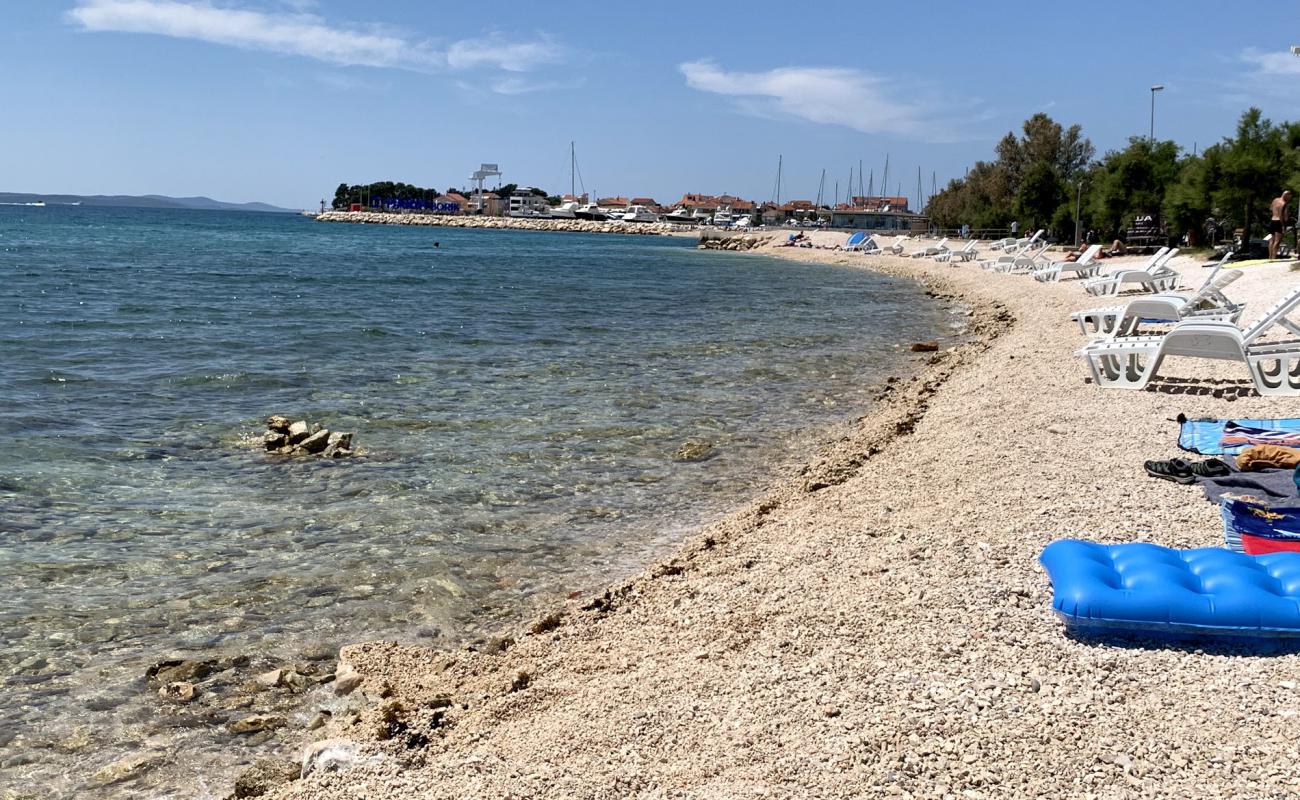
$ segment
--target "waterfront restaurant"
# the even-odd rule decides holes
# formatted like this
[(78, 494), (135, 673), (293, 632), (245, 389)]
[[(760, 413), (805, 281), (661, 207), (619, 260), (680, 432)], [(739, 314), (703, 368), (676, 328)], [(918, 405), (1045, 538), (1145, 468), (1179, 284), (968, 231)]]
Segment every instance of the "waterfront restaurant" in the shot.
[(832, 211), (830, 221), (830, 228), (849, 228), (857, 230), (901, 232), (925, 232), (928, 227), (928, 217), (904, 210), (870, 210), (845, 206), (841, 205)]

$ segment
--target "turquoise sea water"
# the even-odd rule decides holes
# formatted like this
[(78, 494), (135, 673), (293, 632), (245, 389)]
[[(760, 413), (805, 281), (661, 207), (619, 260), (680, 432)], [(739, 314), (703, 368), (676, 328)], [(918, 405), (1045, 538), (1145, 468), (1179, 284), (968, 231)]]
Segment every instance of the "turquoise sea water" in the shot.
[[(299, 216), (54, 207), (0, 207), (0, 587), (0, 786), (41, 786), (43, 796), (165, 796), (197, 773), (212, 775), (211, 796), (223, 795), (226, 770), (293, 741), (290, 729), (255, 747), (213, 725), (171, 722), (141, 678), (149, 664), (171, 655), (253, 654), (271, 663), (295, 658), (304, 647), (380, 637), (452, 646), (519, 619), (539, 602), (630, 573), (690, 528), (733, 508), (802, 457), (825, 428), (866, 407), (872, 385), (915, 368), (907, 343), (957, 335), (957, 318), (907, 282), (862, 271), (695, 250), (692, 239), (330, 225)], [(267, 457), (253, 441), (272, 412), (353, 431), (366, 456), (336, 462)], [(160, 754), (158, 765), (119, 785), (93, 787), (87, 777), (105, 764), (141, 748)], [(715, 455), (701, 462), (680, 462), (673, 455), (687, 441), (710, 443)]]

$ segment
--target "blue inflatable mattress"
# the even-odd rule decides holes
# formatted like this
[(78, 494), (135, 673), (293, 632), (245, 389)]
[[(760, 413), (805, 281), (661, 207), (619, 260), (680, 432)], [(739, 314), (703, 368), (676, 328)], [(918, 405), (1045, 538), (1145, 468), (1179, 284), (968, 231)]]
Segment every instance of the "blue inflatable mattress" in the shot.
[(1075, 540), (1060, 540), (1047, 545), (1040, 558), (1054, 587), (1053, 608), (1069, 627), (1088, 634), (1110, 631), (1143, 631), (1180, 635), (1202, 634), (1259, 637), (1300, 637), (1300, 552), (1280, 552), (1263, 555), (1249, 555), (1220, 548), (1177, 550), (1146, 543), (1107, 545)]

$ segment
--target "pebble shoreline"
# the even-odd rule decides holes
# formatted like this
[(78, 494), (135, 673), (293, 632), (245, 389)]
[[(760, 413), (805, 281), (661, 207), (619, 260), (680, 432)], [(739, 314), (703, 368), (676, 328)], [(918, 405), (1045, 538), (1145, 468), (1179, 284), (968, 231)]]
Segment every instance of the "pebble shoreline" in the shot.
[[(383, 641), (344, 647), (341, 666), (368, 707), (358, 716), (328, 724), (315, 751), (353, 754), (267, 795), (279, 798), (624, 797), (1283, 797), (1297, 793), (1300, 716), (1295, 710), (1300, 656), (1071, 640), (1050, 612), (1050, 588), (1035, 559), (1044, 544), (1063, 535), (1188, 547), (1222, 543), (1217, 511), (1192, 489), (1144, 477), (1142, 460), (1176, 455), (1174, 416), (1286, 416), (1294, 404), (1252, 395), (1239, 365), (1173, 360), (1161, 391), (1104, 391), (1090, 385), (1074, 352), (1085, 340), (1067, 315), (1097, 304), (1073, 280), (1050, 286), (973, 267), (800, 248), (763, 248), (762, 254), (873, 269), (914, 278), (971, 306), (977, 343), (916, 355), (929, 366), (920, 376), (883, 387), (878, 405), (781, 487), (692, 537), (676, 555), (600, 595), (578, 597), (484, 649), (445, 653)], [(1300, 280), (1283, 266), (1251, 267), (1229, 294), (1259, 310)], [(1194, 286), (1203, 273), (1185, 257), (1174, 264)]]

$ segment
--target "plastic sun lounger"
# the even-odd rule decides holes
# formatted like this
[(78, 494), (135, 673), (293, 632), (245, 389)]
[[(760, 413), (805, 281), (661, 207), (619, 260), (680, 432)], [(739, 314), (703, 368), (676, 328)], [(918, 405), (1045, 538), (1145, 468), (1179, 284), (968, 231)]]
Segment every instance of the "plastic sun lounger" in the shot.
[(1222, 293), (1224, 289), (1242, 276), (1241, 270), (1230, 270), (1213, 276), (1193, 295), (1167, 293), (1137, 298), (1126, 304), (1085, 310), (1071, 315), (1085, 335), (1108, 338), (1135, 336), (1142, 321), (1176, 322), (1189, 319), (1204, 321), (1225, 321), (1237, 323), (1245, 306), (1235, 304)]
[(1170, 636), (1218, 636), (1272, 638), (1300, 636), (1300, 553), (1288, 551), (1253, 556), (1220, 548), (1177, 550), (1140, 542), (1111, 545), (1075, 540), (1058, 540), (1048, 545), (1039, 557), (1053, 585), (1053, 609), (1072, 632), (1088, 634), (1143, 633)]
[(1084, 334), (1096, 338), (1135, 335), (1141, 320), (1175, 322), (1191, 316), (1201, 319), (1219, 319), (1237, 322), (1245, 304), (1236, 304), (1223, 294), (1223, 289), (1241, 277), (1241, 270), (1221, 271), (1232, 255), (1229, 251), (1215, 265), (1195, 294), (1164, 292), (1131, 301), (1126, 304), (1087, 309), (1073, 313), (1070, 318), (1077, 323)]
[(942, 263), (947, 262), (951, 262), (955, 260), (966, 261), (972, 260), (975, 256), (975, 248), (978, 243), (974, 240), (969, 240), (962, 249), (956, 251), (948, 249), (934, 256), (934, 261)]
[(902, 255), (904, 251), (903, 242), (908, 241), (911, 237), (907, 235), (898, 235), (892, 244), (882, 248), (883, 251), (888, 252), (894, 255)]
[(1300, 286), (1271, 308), (1253, 324), (1244, 330), (1229, 322), (1191, 320), (1180, 322), (1162, 336), (1120, 337), (1091, 343), (1078, 352), (1087, 362), (1094, 381), (1099, 387), (1143, 390), (1157, 374), (1164, 358), (1171, 356), (1237, 361), (1246, 365), (1258, 393), (1265, 396), (1300, 396), (1300, 340), (1292, 339), (1283, 342), (1261, 343), (1260, 339), (1278, 326), (1294, 336), (1300, 336), (1300, 326), (1286, 318), (1300, 306)]
[(924, 248), (910, 254), (910, 258), (921, 258), (934, 256), (949, 250), (947, 246), (948, 238), (944, 237), (935, 245)]
[(1074, 273), (1078, 278), (1093, 277), (1100, 271), (1101, 265), (1096, 258), (1101, 249), (1101, 245), (1095, 244), (1088, 247), (1076, 262), (1060, 261), (1056, 262), (1034, 272), (1035, 279), (1041, 282), (1060, 282), (1063, 273)]
[(993, 267), (994, 271), (1005, 273), (1029, 273), (1041, 267), (1050, 247), (1050, 243), (1042, 243), (1037, 250), (1031, 252), (1027, 250), (1017, 255), (999, 257)]
[(1158, 292), (1174, 290), (1182, 276), (1167, 265), (1179, 253), (1178, 249), (1166, 248), (1162, 249), (1143, 266), (1138, 268), (1125, 268), (1119, 269), (1109, 275), (1087, 281), (1083, 288), (1090, 294), (1101, 296), (1117, 294), (1127, 288), (1140, 288), (1148, 292)]

